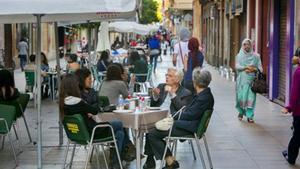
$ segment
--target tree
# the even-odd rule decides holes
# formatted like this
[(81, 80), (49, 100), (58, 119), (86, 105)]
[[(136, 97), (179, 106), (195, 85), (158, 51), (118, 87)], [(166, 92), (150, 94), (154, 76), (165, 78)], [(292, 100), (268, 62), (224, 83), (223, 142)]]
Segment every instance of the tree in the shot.
[(159, 17), (158, 19), (157, 13), (158, 3), (154, 0), (142, 0), (142, 12), (140, 20), (140, 23), (145, 24), (149, 24), (153, 22), (159, 22)]

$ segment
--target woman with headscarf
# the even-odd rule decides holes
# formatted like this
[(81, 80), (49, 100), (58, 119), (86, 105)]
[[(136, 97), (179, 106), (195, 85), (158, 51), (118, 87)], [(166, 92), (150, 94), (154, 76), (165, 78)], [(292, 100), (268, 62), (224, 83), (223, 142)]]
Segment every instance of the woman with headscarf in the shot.
[(184, 68), (185, 72), (184, 79), (184, 87), (189, 90), (194, 94), (195, 94), (195, 90), (193, 84), (192, 77), (192, 73), (195, 67), (202, 67), (204, 59), (204, 57), (202, 53), (200, 52), (199, 47), (199, 42), (196, 37), (195, 39), (193, 36), (188, 42), (188, 48), (189, 50), (188, 55), (189, 56), (184, 58)]
[(259, 55), (253, 52), (253, 50), (252, 43), (250, 39), (244, 39), (242, 43), (242, 46), (236, 58), (236, 68), (237, 72), (236, 87), (236, 107), (238, 111), (238, 116), (239, 120), (243, 120), (243, 116), (246, 116), (249, 123), (253, 123), (254, 111), (254, 110), (256, 103), (256, 93), (254, 93), (251, 89), (251, 85), (255, 77), (256, 72), (259, 70), (262, 72), (262, 67), (261, 60)]
[(300, 47), (298, 47), (292, 60), (294, 65), (298, 66), (297, 67), (295, 71), (293, 76), (293, 80), (292, 84), (291, 91), (289, 106), (288, 106), (281, 111), (285, 114), (292, 112), (293, 120), (293, 135), (290, 141), (288, 146), (288, 150), (283, 151), (282, 153), (285, 158), (288, 162), (290, 164), (294, 166), (299, 152), (300, 142), (300, 103), (299, 105), (300, 97)]

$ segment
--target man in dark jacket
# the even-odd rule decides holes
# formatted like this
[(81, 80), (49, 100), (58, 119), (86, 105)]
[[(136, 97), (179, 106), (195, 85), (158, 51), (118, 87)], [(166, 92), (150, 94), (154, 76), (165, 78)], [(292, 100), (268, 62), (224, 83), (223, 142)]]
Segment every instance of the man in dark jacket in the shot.
[[(195, 68), (193, 72), (193, 79), (194, 87), (197, 93), (191, 102), (181, 114), (180, 119), (176, 119), (173, 126), (171, 136), (177, 136), (177, 137), (189, 135), (193, 135), (193, 133), (197, 131), (200, 122), (204, 112), (207, 110), (213, 110), (214, 103), (214, 99), (210, 89), (208, 86), (211, 80), (211, 73), (205, 70), (200, 70), (200, 68)], [(155, 128), (152, 132), (148, 133), (148, 139), (151, 146), (145, 146), (145, 154), (149, 156), (154, 156), (158, 160), (162, 160), (165, 146), (164, 138), (168, 135), (169, 131), (160, 131)], [(168, 149), (165, 157), (166, 163), (166, 169), (172, 169), (179, 168), (179, 164), (172, 155), (171, 151)], [(155, 162), (146, 161), (144, 168), (145, 169), (155, 168)]]
[(151, 106), (154, 107), (162, 107), (169, 106), (171, 114), (173, 114), (177, 112), (180, 108), (188, 104), (192, 99), (192, 93), (188, 90), (186, 89), (182, 86), (180, 84), (183, 77), (183, 73), (174, 68), (169, 68), (166, 75), (166, 83), (162, 83), (157, 86), (158, 87), (153, 89), (153, 95), (151, 98)]

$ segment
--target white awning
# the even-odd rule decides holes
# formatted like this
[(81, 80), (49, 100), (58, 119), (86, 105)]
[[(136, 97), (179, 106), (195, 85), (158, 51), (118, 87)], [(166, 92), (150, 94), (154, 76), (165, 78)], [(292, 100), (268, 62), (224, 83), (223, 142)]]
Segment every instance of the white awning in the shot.
[(134, 22), (128, 21), (121, 21), (119, 22), (111, 22), (109, 25), (109, 29), (110, 31), (125, 32), (123, 33), (131, 32), (142, 35), (146, 35), (150, 33), (152, 31), (158, 30), (158, 27), (153, 26), (149, 25), (145, 25)]
[(135, 10), (137, 6), (136, 1), (132, 0), (113, 0), (113, 2), (110, 0), (1, 0), (0, 11), (0, 23), (21, 23), (36, 22), (36, 18), (33, 14), (41, 14), (45, 15), (41, 19), (42, 22), (76, 21), (99, 20), (105, 20), (122, 18), (123, 19), (129, 18), (135, 15)]

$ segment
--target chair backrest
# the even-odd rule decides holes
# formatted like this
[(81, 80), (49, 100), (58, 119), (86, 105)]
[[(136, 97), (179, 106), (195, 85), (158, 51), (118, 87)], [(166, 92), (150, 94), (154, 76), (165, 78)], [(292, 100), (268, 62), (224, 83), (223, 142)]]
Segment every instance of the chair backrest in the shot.
[[(15, 117), (17, 118), (21, 117), (26, 108), (29, 101), (30, 96), (27, 94), (20, 94), (19, 98), (15, 100), (7, 101), (0, 101), (0, 104), (12, 106), (14, 107), (16, 112), (15, 111), (16, 115)], [(15, 118), (14, 120), (16, 120)]]
[(206, 110), (203, 115), (199, 124), (197, 132), (197, 136), (200, 138), (202, 138), (203, 134), (205, 134), (206, 131), (211, 118), (211, 117), (213, 110)]
[(146, 81), (150, 82), (151, 77), (152, 73), (152, 65), (150, 64), (148, 64), (148, 68), (147, 77)]
[(100, 80), (97, 68), (95, 65), (92, 65), (91, 67), (91, 71), (94, 78), (97, 82), (101, 82), (101, 80)]
[(109, 106), (110, 104), (109, 98), (106, 96), (98, 96), (98, 105), (101, 107)]
[(25, 70), (25, 74), (26, 82), (27, 86), (34, 86), (35, 84), (35, 73), (36, 72), (32, 71)]
[(87, 128), (83, 118), (80, 114), (76, 114), (74, 115), (66, 115), (63, 120), (63, 122), (64, 128), (68, 138), (72, 141), (78, 143), (76, 144), (87, 145), (90, 139), (90, 135)]
[[(0, 121), (0, 134), (6, 134), (10, 131), (11, 127), (16, 115), (15, 107), (13, 106), (0, 104), (0, 119), (4, 119), (5, 121), (1, 120)], [(8, 127), (8, 131), (6, 127), (5, 120), (7, 124)]]

